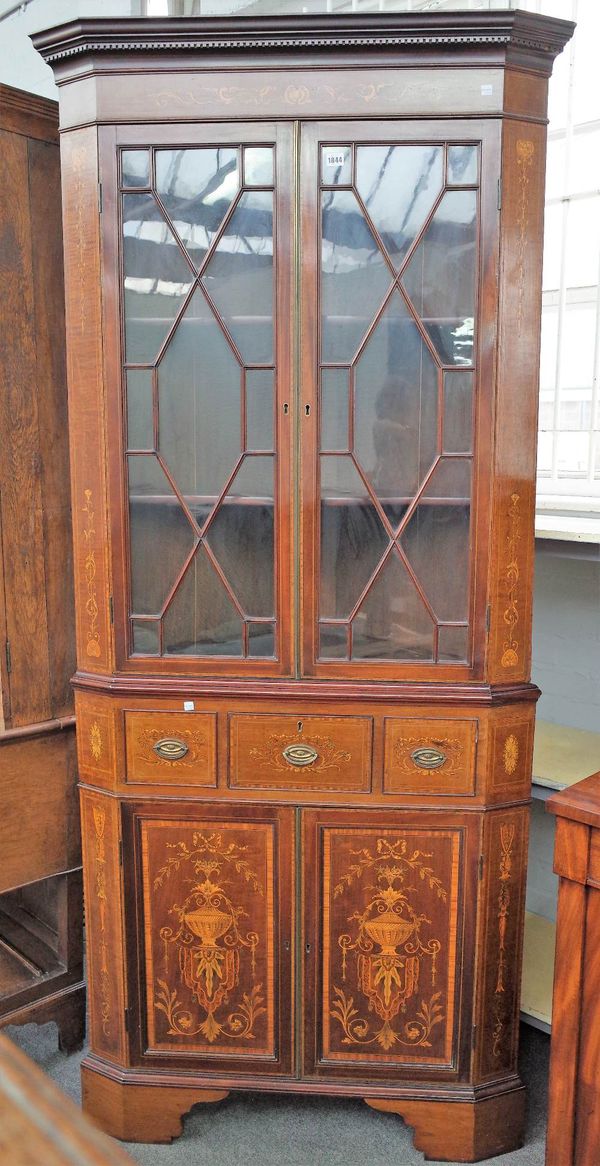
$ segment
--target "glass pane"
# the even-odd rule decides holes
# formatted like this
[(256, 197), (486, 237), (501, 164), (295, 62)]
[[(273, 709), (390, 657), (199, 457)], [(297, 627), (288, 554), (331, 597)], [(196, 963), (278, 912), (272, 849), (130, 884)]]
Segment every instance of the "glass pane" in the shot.
[(248, 655), (251, 657), (275, 657), (275, 625), (271, 623), (250, 623), (248, 626), (248, 636), (249, 640)]
[(245, 363), (270, 363), (273, 359), (273, 193), (266, 191), (253, 191), (243, 194), (231, 218), (228, 222), (205, 271), (203, 282), (229, 330)]
[(552, 461), (554, 441), (554, 436), (552, 432), (538, 432), (538, 445), (537, 472), (539, 476), (546, 476), (550, 474), (552, 469)]
[(321, 595), (320, 612), (323, 617), (343, 618), (349, 616), (389, 544), (389, 537), (350, 457), (321, 457)]
[(386, 508), (392, 522), (399, 522), (407, 504), (433, 463), (437, 450), (438, 371), (413, 318), (399, 293), (395, 293), (369, 339), (357, 364), (355, 378), (355, 450), (357, 459)]
[(148, 364), (153, 362), (192, 286), (192, 273), (152, 194), (128, 194), (123, 196), (123, 228), (124, 300), (126, 347), (127, 362)]
[(444, 406), (443, 429), (443, 447), (446, 452), (470, 452), (472, 447), (473, 373), (460, 370), (444, 373)]
[(467, 662), (469, 657), (469, 631), (467, 627), (440, 626), (438, 636), (438, 658), (440, 662)]
[(473, 145), (449, 145), (447, 153), (447, 181), (449, 185), (471, 185), (477, 183), (478, 173), (478, 148)]
[(600, 253), (600, 195), (592, 198), (576, 200), (568, 205), (567, 244), (565, 254), (565, 282), (567, 287), (589, 287), (597, 284)]
[(349, 446), (349, 369), (323, 369), (321, 376), (321, 408), (320, 412), (321, 430), (321, 450), (347, 450)]
[(265, 617), (274, 616), (274, 512), (273, 457), (246, 457), (208, 530), (207, 541), (241, 607), (248, 616)]
[[(566, 137), (562, 136), (554, 139), (549, 138), (547, 145), (546, 170), (546, 199), (562, 197), (565, 192)], [(574, 137), (572, 148), (574, 153), (576, 140)], [(573, 152), (571, 158), (571, 167), (573, 163)]]
[(156, 457), (152, 455), (130, 455), (128, 459), (129, 467), (129, 493), (132, 611), (137, 614), (159, 614), (194, 544), (195, 534)]
[[(563, 332), (561, 340), (560, 383), (562, 389), (579, 389), (592, 386), (594, 374), (594, 365), (596, 334), (596, 305), (595, 301), (584, 304), (568, 304), (563, 315)], [(600, 214), (600, 200), (597, 208)]]
[(164, 651), (165, 655), (217, 655), (241, 657), (243, 653), (242, 621), (225, 588), (201, 545), (197, 551), (164, 617), (163, 624)]
[(321, 623), (319, 630), (319, 658), (348, 658), (348, 627), (345, 625), (340, 625)]
[(123, 150), (121, 154), (122, 178), (122, 186), (132, 188), (150, 186), (150, 155), (148, 150), (135, 149), (133, 150)]
[(395, 265), (399, 267), (430, 213), (443, 185), (443, 148), (435, 145), (379, 145), (357, 147), (357, 171), (356, 186), (387, 251)]
[(158, 621), (146, 621), (132, 620), (132, 640), (133, 652), (138, 654), (153, 655), (160, 655), (159, 626)]
[(273, 147), (246, 147), (244, 151), (244, 179), (245, 185), (252, 186), (273, 185), (274, 177)]
[(238, 154), (236, 148), (201, 147), (175, 150), (157, 150), (155, 154), (156, 188), (168, 214), (196, 267), (200, 266), (225, 217), (239, 189)]
[(432, 660), (434, 625), (404, 565), (396, 554), (392, 552), (376, 579), (353, 623), (352, 658), (379, 660)]
[(261, 369), (246, 371), (246, 414), (247, 448), (251, 450), (272, 450), (274, 442), (273, 430), (274, 426), (274, 371)]
[(159, 423), (159, 449), (182, 492), (194, 507), (210, 506), (223, 488), (241, 455), (241, 369), (202, 292), (198, 288), (176, 329), (158, 369)]
[(587, 475), (589, 466), (591, 433), (583, 432), (556, 433), (557, 467), (559, 477), (583, 477)]
[(556, 382), (556, 365), (558, 330), (558, 308), (543, 305), (542, 311), (540, 365), (540, 387), (554, 392)]
[[(569, 168), (569, 193), (579, 193), (597, 191), (600, 187), (600, 129), (589, 127), (578, 127), (571, 140), (571, 150)], [(562, 189), (557, 192), (558, 195), (563, 193)]]
[(349, 185), (352, 181), (352, 152), (349, 146), (340, 146), (330, 145), (322, 147), (321, 154), (321, 170), (322, 182), (324, 186), (341, 185)]
[(563, 222), (564, 223), (563, 204), (545, 206), (543, 246), (543, 287), (545, 291), (558, 290), (560, 283)]
[(448, 364), (467, 365), (472, 363), (475, 302), (476, 251), (476, 223), (477, 195), (474, 190), (450, 191), (444, 196), (423, 238), (412, 257), (403, 276), (404, 286), (442, 361)]
[(353, 193), (344, 190), (323, 192), (322, 235), (322, 359), (326, 362), (350, 363), (358, 347), (391, 285), (391, 274)]
[(153, 394), (153, 375), (152, 370), (129, 370), (126, 377), (127, 383), (127, 443), (129, 449), (154, 449)]
[(449, 621), (468, 620), (469, 611), (470, 464), (467, 460), (442, 464), (434, 472), (433, 477), (401, 537), (401, 543), (416, 576), (438, 620)]

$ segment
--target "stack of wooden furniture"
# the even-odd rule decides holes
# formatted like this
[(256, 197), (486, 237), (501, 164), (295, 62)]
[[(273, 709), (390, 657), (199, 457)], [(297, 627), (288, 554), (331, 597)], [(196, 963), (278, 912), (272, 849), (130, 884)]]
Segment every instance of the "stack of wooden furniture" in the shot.
[(530, 682), (530, 623), (547, 83), (553, 60), (573, 32), (571, 24), (517, 11), (341, 17), (77, 21), (33, 38), (60, 84), (78, 649), (76, 688), (90, 960), (91, 1050), (83, 1066), (84, 1105), (110, 1132), (130, 1140), (169, 1140), (191, 1104), (221, 1100), (231, 1088), (356, 1096), (414, 1125), (416, 1144), (435, 1159), (474, 1161), (521, 1144), (525, 1095), (516, 1066), (528, 812), (536, 689)]
[(0, 85), (0, 154), (3, 162), (0, 189), (0, 433), (0, 879), (0, 1024), (56, 1020), (61, 1048), (72, 1049), (83, 1043), (84, 1012), (81, 861), (76, 782), (75, 728), (70, 680), (74, 669), (74, 625), (68, 453), (58, 112), (56, 103)]

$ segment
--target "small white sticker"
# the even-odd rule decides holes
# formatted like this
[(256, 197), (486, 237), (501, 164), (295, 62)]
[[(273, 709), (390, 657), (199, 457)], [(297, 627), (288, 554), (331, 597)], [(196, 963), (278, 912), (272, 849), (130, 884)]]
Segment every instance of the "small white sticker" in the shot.
[(195, 703), (192, 701), (183, 701), (183, 709), (187, 712), (195, 710)]
[(332, 152), (334, 151), (326, 153), (326, 166), (331, 167), (336, 167), (343, 166), (346, 160), (345, 153), (342, 151)]
[(492, 96), (493, 92), (493, 84), (481, 84), (481, 96)]

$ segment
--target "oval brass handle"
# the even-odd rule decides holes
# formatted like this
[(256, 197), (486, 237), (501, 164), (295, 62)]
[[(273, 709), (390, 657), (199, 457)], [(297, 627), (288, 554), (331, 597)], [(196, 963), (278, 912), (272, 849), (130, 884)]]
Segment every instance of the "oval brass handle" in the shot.
[(442, 766), (445, 762), (447, 758), (446, 754), (439, 750), (428, 747), (422, 747), (415, 750), (411, 753), (411, 758), (415, 765), (421, 768), (428, 769), (436, 769)]
[(312, 764), (317, 760), (319, 755), (316, 749), (310, 745), (302, 744), (291, 744), (285, 748), (282, 752), (284, 759), (294, 766), (301, 767), (307, 766)]
[(182, 759), (188, 752), (188, 746), (183, 742), (175, 738), (163, 738), (156, 743), (153, 747), (156, 754), (161, 758), (170, 761), (176, 761)]

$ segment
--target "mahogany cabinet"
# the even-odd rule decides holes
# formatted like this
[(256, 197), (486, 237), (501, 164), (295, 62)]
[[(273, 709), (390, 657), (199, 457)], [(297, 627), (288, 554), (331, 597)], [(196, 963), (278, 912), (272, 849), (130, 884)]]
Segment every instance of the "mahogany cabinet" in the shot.
[(600, 1139), (599, 1075), (600, 1061), (600, 1020), (598, 1007), (600, 918), (600, 773), (596, 773), (552, 797), (547, 808), (557, 816), (554, 866), (559, 882), (552, 1022), (552, 1031), (546, 1160), (547, 1166), (594, 1166), (599, 1157)]
[(231, 1088), (351, 1095), (403, 1116), (430, 1157), (474, 1161), (521, 1144), (524, 1096), (516, 1065), (524, 886), (535, 689), (529, 679), (540, 278), (547, 78), (573, 26), (512, 11), (414, 16), (77, 22), (34, 37), (60, 84), (78, 648), (76, 690), (90, 958), (91, 1050), (83, 1066), (85, 1107), (121, 1138), (169, 1140), (192, 1103), (221, 1100)]
[(0, 84), (0, 155), (3, 161), (0, 188), (0, 432), (0, 1024), (56, 1021), (61, 1048), (73, 1049), (82, 1045), (85, 1026), (81, 853), (77, 804), (75, 722), (70, 681), (75, 665), (73, 592), (68, 473), (67, 406), (58, 109), (55, 102)]

